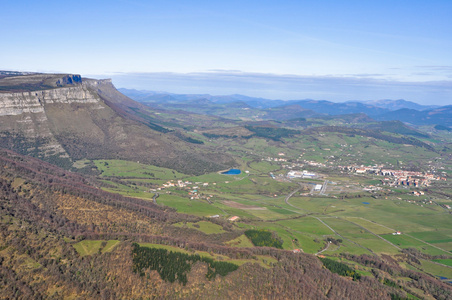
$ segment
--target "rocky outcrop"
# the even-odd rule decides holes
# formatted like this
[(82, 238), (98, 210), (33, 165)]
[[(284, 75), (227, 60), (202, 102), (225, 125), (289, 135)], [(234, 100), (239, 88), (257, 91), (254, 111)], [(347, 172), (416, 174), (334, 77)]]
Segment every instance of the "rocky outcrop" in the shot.
[(89, 86), (83, 84), (78, 86), (28, 92), (12, 93), (0, 93), (0, 116), (15, 115), (19, 115), (25, 113), (39, 113), (44, 112), (45, 105), (57, 103), (63, 103), (67, 104), (72, 103), (81, 103), (88, 104), (99, 103), (100, 100), (97, 94), (92, 92), (88, 87)]
[[(51, 127), (53, 123), (49, 119), (47, 111), (51, 109), (53, 111), (63, 108), (57, 105), (77, 104), (87, 107), (91, 110), (103, 109), (102, 101), (94, 88), (96, 80), (87, 80), (87, 83), (82, 82), (80, 75), (63, 75), (57, 76), (37, 74), (27, 74), (23, 76), (14, 76), (1, 79), (0, 86), (3, 86), (3, 91), (0, 95), (0, 146), (11, 148), (23, 154), (38, 153), (40, 157), (54, 156), (69, 159), (69, 155), (54, 135), (54, 131)], [(38, 90), (14, 92), (23, 87), (38, 87)], [(42, 87), (51, 87), (46, 90)], [(11, 91), (5, 91), (8, 87)]]
[(159, 126), (153, 123), (153, 117), (146, 114), (150, 109), (118, 92), (110, 80), (97, 80), (81, 78), (77, 75), (40, 74), (22, 75), (13, 75), (0, 79), (0, 148), (6, 148), (22, 154), (34, 156), (64, 167), (72, 167), (73, 161), (84, 159), (122, 159), (141, 162), (174, 169), (192, 174), (199, 174), (209, 171), (215, 171), (227, 168), (222, 162), (232, 163), (231, 158), (221, 154), (212, 154), (210, 150), (186, 141), (171, 131), (162, 132)]

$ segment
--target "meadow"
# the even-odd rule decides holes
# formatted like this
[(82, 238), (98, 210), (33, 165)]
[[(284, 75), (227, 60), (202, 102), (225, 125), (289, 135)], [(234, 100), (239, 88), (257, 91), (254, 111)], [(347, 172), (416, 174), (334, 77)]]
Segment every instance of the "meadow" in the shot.
[(92, 255), (98, 253), (105, 253), (113, 251), (113, 249), (121, 242), (118, 240), (84, 240), (77, 243), (73, 244), (73, 246), (80, 256), (85, 256)]
[[(285, 203), (285, 196), (300, 186), (294, 183), (274, 180), (267, 174), (281, 168), (276, 163), (250, 160), (246, 163), (248, 173), (243, 172), (239, 175), (225, 175), (214, 173), (192, 177), (160, 168), (152, 167), (140, 169), (139, 163), (128, 166), (122, 162), (110, 161), (106, 167), (104, 161), (96, 161), (100, 168), (107, 168), (103, 175), (106, 179), (108, 174), (118, 177), (133, 177), (143, 180), (154, 181), (147, 174), (152, 170), (162, 178), (182, 179), (197, 183), (207, 182), (209, 186), (198, 186), (199, 193), (208, 194), (213, 196), (210, 202), (202, 199), (190, 200), (185, 191), (172, 188), (160, 193), (157, 203), (175, 208), (180, 212), (205, 217), (219, 214), (222, 218), (239, 215), (240, 220), (246, 220), (254, 228), (268, 229), (276, 232), (283, 241), (283, 248), (288, 250), (298, 248), (309, 253), (317, 253), (325, 244), (326, 237), (343, 238), (343, 246), (336, 249), (326, 250), (337, 254), (344, 252), (357, 252), (351, 248), (357, 248), (359, 252), (396, 254), (400, 250), (396, 247), (405, 248), (413, 247), (424, 253), (434, 255), (448, 254), (452, 246), (452, 233), (447, 226), (438, 226), (450, 222), (450, 217), (437, 206), (424, 207), (407, 201), (414, 198), (403, 191), (398, 192), (398, 198), (378, 199), (369, 196), (341, 199), (325, 196), (300, 196), (296, 194), (291, 197), (289, 203)], [(112, 182), (116, 191), (143, 198), (152, 198), (153, 193), (146, 192), (142, 187)], [(216, 229), (210, 222), (201, 222), (196, 225), (188, 223), (174, 225), (196, 229), (208, 234), (213, 233), (221, 233), (221, 229)], [(399, 230), (407, 234), (412, 232), (414, 227), (417, 231), (412, 233), (418, 240), (405, 236), (399, 240), (394, 240), (393, 232)], [(353, 184), (353, 178), (332, 177), (338, 185)], [(373, 184), (377, 181), (370, 179), (357, 179), (358, 184)], [(223, 201), (231, 201), (240, 205), (230, 205)], [(240, 245), (243, 241), (231, 241)]]
[[(272, 142), (266, 143), (261, 139), (228, 140), (221, 138), (214, 141), (199, 137), (214, 146), (228, 145), (230, 153), (240, 156), (235, 167), (243, 171), (238, 175), (223, 175), (218, 172), (195, 176), (191, 176), (163, 168), (115, 160), (99, 160), (94, 162), (110, 191), (151, 200), (155, 192), (150, 192), (171, 179), (174, 183), (178, 180), (192, 182), (188, 188), (168, 187), (158, 191), (157, 204), (174, 208), (179, 212), (206, 218), (217, 215), (224, 220), (236, 215), (240, 219), (232, 224), (232, 230), (243, 232), (248, 229), (269, 230), (282, 241), (282, 248), (286, 250), (299, 249), (304, 252), (314, 254), (320, 253), (337, 259), (343, 254), (384, 254), (395, 256), (405, 249), (413, 249), (432, 257), (432, 261), (423, 259), (417, 268), (439, 276), (449, 275), (452, 255), (452, 218), (440, 204), (450, 204), (452, 201), (427, 191), (425, 198), (437, 200), (432, 204), (428, 204), (418, 197), (413, 196), (410, 189), (405, 187), (383, 187), (379, 192), (363, 191), (365, 186), (381, 186), (381, 177), (369, 175), (350, 175), (324, 168), (302, 167), (321, 174), (321, 178), (286, 180), (289, 162), (269, 161), (271, 157), (276, 158), (283, 157), (292, 160), (310, 160), (327, 164), (331, 161), (343, 163), (384, 164), (395, 167), (410, 163), (405, 157), (415, 157), (419, 159), (413, 165), (433, 159), (436, 154), (423, 148), (391, 143), (367, 137), (330, 133), (326, 133), (316, 137), (304, 136), (289, 139), (283, 150)], [(194, 229), (207, 234), (228, 234), (222, 227), (206, 220), (195, 223), (177, 223), (172, 226)], [(254, 247), (249, 238), (243, 234), (223, 243), (233, 247)], [(326, 180), (330, 181), (325, 195), (310, 192), (313, 184), (322, 184)], [(86, 253), (100, 250), (97, 244), (90, 247), (85, 244)], [(200, 198), (190, 199), (188, 192), (195, 188)], [(366, 274), (370, 271), (364, 268), (359, 272)], [(396, 231), (401, 231), (402, 235), (392, 235)], [(386, 151), (391, 151), (390, 157)], [(434, 258), (439, 256), (448, 258)]]
[(190, 228), (195, 229), (207, 234), (214, 234), (223, 233), (225, 232), (222, 227), (223, 226), (206, 221), (199, 221), (201, 222), (193, 223), (187, 222), (183, 223), (179, 223), (173, 224), (173, 226), (185, 228)]

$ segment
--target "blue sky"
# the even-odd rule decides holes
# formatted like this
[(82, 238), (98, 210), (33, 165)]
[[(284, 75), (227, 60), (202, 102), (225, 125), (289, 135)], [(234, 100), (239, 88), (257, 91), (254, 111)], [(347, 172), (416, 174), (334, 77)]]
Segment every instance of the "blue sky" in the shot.
[(309, 98), (339, 101), (362, 99), (402, 98), (421, 103), (452, 104), (452, 0), (337, 1), (140, 1), (19, 1), (2, 1), (0, 12), (0, 23), (2, 30), (2, 46), (0, 50), (0, 69), (9, 70), (76, 73), (97, 78), (111, 77), (117, 87), (124, 87), (184, 93), (242, 94), (276, 99), (300, 99)]

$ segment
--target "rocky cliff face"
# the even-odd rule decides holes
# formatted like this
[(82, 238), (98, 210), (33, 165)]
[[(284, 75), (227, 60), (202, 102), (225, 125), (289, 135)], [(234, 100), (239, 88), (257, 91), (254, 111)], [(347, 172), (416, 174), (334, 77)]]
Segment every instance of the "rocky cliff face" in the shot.
[(83, 79), (78, 75), (27, 74), (18, 76), (0, 73), (0, 148), (7, 148), (23, 154), (41, 158), (64, 167), (71, 167), (74, 161), (82, 159), (119, 159), (132, 160), (171, 168), (188, 173), (196, 173), (224, 169), (222, 162), (231, 162), (230, 157), (214, 154), (207, 149), (183, 141), (175, 134), (156, 131), (149, 123), (147, 108), (118, 92), (110, 80)]
[[(42, 158), (53, 157), (57, 160), (69, 160), (69, 155), (55, 136), (47, 113), (52, 106), (74, 104), (87, 106), (91, 110), (104, 109), (99, 95), (92, 90), (93, 80), (87, 83), (83, 83), (80, 75), (49, 76), (32, 74), (23, 76), (13, 76), (0, 79), (0, 87), (3, 87), (0, 97), (0, 146), (10, 148), (25, 154), (33, 154)], [(21, 91), (21, 89), (33, 87), (40, 88), (34, 91)], [(43, 87), (54, 87), (50, 89), (39, 89)]]
[(58, 103), (63, 103), (67, 104), (72, 103), (90, 104), (95, 103), (99, 103), (99, 96), (97, 95), (87, 88), (88, 85), (83, 84), (75, 87), (67, 87), (55, 89), (28, 92), (8, 93), (0, 93), (0, 116), (17, 115), (28, 113), (41, 113), (45, 111), (44, 108), (46, 105)]

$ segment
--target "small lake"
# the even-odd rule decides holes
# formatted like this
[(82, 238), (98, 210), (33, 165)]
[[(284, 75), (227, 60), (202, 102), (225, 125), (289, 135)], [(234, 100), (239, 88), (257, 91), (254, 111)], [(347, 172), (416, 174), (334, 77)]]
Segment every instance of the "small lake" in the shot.
[(368, 202), (361, 202), (366, 205), (371, 204)]
[(225, 172), (220, 173), (222, 174), (227, 175), (237, 175), (241, 174), (241, 170), (239, 169), (231, 169)]

